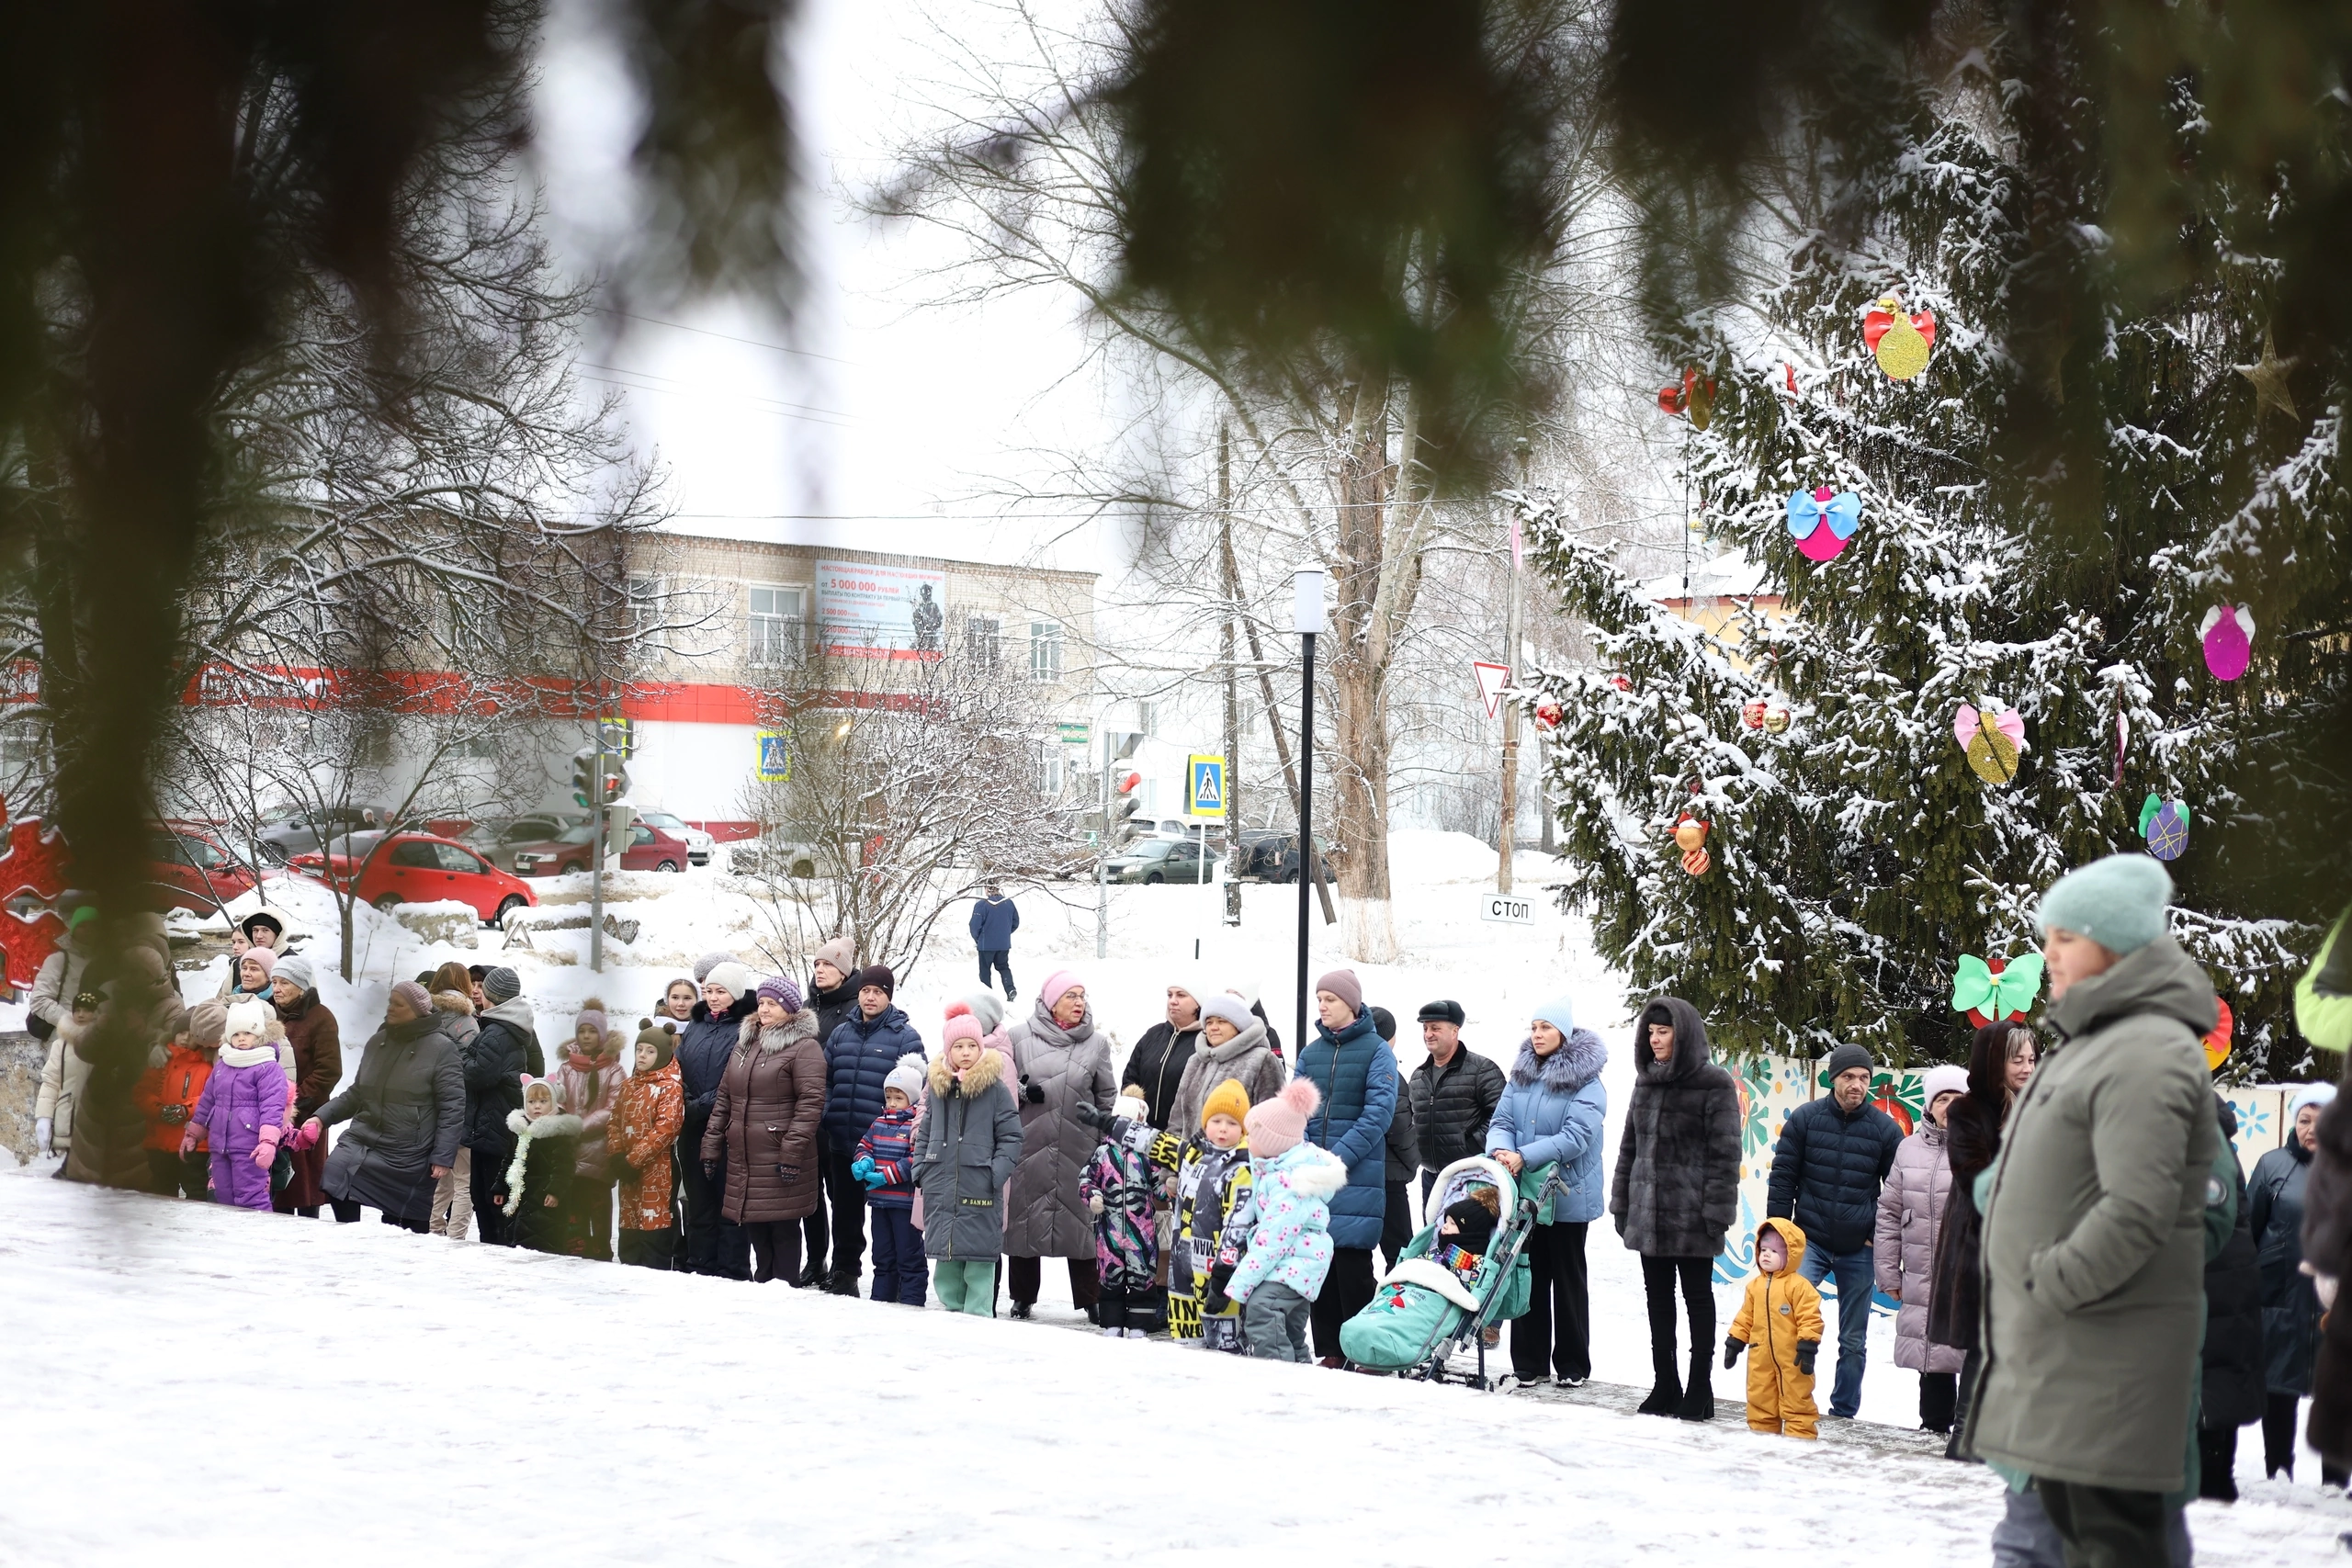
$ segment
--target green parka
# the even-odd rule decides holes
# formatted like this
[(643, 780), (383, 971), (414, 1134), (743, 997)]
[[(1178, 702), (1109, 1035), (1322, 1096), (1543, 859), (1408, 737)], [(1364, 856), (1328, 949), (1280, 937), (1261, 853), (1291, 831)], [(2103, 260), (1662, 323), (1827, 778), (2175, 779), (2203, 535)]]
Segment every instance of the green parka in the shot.
[(2202, 1322), (2207, 1181), (2220, 1142), (2199, 1039), (2218, 1019), (2210, 978), (2169, 937), (2161, 937), (2054, 1001), (2047, 1019), (2063, 1038), (2036, 1071), (2013, 1112), (1986, 1199), (1983, 1234), (1984, 1370), (1970, 1418), (1969, 1443), (1983, 1458), (2042, 1478), (2160, 1494), (2181, 1487)]

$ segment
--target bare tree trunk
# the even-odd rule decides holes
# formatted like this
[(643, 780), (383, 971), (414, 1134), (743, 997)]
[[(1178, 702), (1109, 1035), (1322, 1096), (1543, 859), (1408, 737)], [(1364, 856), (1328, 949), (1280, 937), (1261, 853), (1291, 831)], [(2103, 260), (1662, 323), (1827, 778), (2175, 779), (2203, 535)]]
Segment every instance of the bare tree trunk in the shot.
[(1344, 434), (1335, 478), (1339, 506), (1334, 568), (1338, 592), (1333, 617), (1337, 655), (1331, 661), (1333, 749), (1332, 784), (1337, 796), (1336, 836), (1347, 852), (1339, 872), (1344, 937), (1349, 956), (1360, 962), (1388, 963), (1396, 956), (1387, 854), (1389, 740), (1385, 703), (1389, 642), (1375, 623), (1382, 611), (1381, 583), (1392, 472), (1388, 453), (1388, 389), (1384, 378), (1367, 378), (1342, 390), (1340, 400)]
[(1239, 716), (1238, 649), (1235, 620), (1239, 609), (1240, 589), (1231, 542), (1229, 434), (1222, 420), (1218, 427), (1218, 488), (1221, 558), (1225, 567), (1224, 582), (1226, 606), (1221, 637), (1224, 701), (1222, 747), (1225, 756), (1225, 820), (1227, 841), (1224, 919), (1227, 925), (1238, 927), (1242, 920), (1241, 874), (1244, 864), (1242, 832), (1244, 821), (1240, 801)]

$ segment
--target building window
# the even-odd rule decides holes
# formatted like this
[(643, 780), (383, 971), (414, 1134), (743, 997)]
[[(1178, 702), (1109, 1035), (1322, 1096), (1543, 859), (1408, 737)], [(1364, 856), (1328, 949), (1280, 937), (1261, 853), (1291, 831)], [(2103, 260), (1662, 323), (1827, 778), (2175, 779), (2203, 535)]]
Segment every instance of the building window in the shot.
[(632, 573), (628, 580), (628, 594), (631, 632), (641, 637), (659, 627), (662, 617), (663, 581), (659, 573)]
[(1063, 746), (1058, 738), (1047, 738), (1038, 742), (1037, 753), (1039, 786), (1042, 797), (1049, 801), (1058, 799), (1063, 791), (1065, 780), (1065, 761)]
[(978, 671), (993, 674), (1000, 670), (1001, 622), (996, 617), (974, 615), (967, 618), (965, 631), (965, 651), (967, 661)]
[(799, 663), (801, 651), (802, 594), (797, 588), (752, 586), (747, 627), (748, 662), (754, 668), (782, 668)]
[(1059, 682), (1063, 675), (1063, 649), (1062, 628), (1059, 624), (1048, 621), (1034, 621), (1030, 628), (1030, 672), (1032, 680), (1042, 682)]

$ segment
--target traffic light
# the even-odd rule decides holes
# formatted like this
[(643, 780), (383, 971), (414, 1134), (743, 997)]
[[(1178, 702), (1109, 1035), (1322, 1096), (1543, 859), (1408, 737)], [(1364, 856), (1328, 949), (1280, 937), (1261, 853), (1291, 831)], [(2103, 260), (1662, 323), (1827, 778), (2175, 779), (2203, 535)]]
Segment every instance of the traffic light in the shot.
[(618, 856), (627, 849), (632, 838), (638, 814), (630, 805), (616, 804), (605, 807), (606, 829), (606, 852), (609, 856)]
[(594, 748), (583, 748), (575, 753), (572, 761), (572, 794), (576, 803), (584, 807), (607, 806), (621, 798), (627, 792), (628, 775), (621, 760), (608, 752), (604, 755), (603, 788), (599, 798), (596, 785), (597, 752)]
[(1140, 798), (1136, 792), (1141, 780), (1140, 773), (1128, 772), (1116, 783), (1116, 797), (1113, 805), (1109, 838), (1113, 843), (1125, 843), (1140, 834), (1142, 827), (1134, 820), (1141, 807)]

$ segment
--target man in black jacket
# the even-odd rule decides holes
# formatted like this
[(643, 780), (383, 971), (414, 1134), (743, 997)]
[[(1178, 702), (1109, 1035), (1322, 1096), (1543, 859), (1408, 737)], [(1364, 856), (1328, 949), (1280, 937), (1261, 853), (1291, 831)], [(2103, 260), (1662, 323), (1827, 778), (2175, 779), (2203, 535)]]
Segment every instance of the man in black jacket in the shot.
[(1839, 1342), (1829, 1415), (1850, 1420), (1859, 1411), (1874, 1280), (1874, 1240), (1878, 1196), (1905, 1134), (1890, 1115), (1866, 1103), (1872, 1077), (1872, 1060), (1862, 1046), (1847, 1043), (1832, 1051), (1826, 1069), (1832, 1093), (1789, 1112), (1775, 1147), (1769, 1182), (1768, 1217), (1792, 1218), (1809, 1243), (1800, 1272), (1815, 1284), (1835, 1274)]
[(1467, 1015), (1459, 1002), (1444, 999), (1425, 1003), (1417, 1013), (1428, 1057), (1409, 1077), (1408, 1094), (1422, 1169), (1419, 1186), (1425, 1201), (1439, 1173), (1449, 1164), (1483, 1152), (1489, 1122), (1505, 1089), (1505, 1072), (1498, 1064), (1463, 1046), (1459, 1033)]

